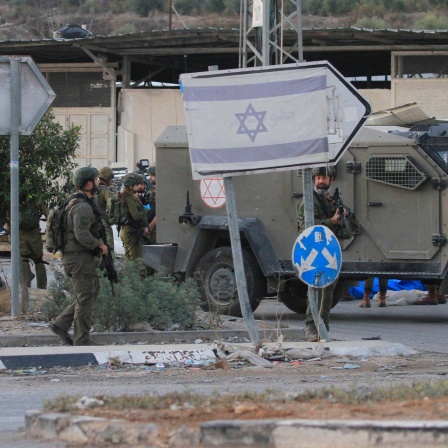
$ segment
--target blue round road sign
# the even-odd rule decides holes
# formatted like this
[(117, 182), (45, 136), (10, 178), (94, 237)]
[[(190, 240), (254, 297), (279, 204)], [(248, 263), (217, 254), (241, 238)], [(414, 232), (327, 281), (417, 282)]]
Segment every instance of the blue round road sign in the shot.
[(328, 227), (320, 225), (316, 225), (308, 228), (298, 236), (293, 247), (292, 254), (292, 261), (294, 269), (300, 280), (312, 287), (322, 288), (332, 283), (338, 276), (341, 268), (342, 260), (342, 255), (341, 248), (336, 236)]

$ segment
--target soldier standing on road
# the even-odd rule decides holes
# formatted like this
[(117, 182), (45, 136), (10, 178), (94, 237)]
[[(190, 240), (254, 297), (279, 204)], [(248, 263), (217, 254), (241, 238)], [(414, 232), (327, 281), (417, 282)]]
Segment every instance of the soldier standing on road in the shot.
[(146, 213), (147, 212), (139, 198), (137, 197), (140, 189), (139, 185), (142, 181), (141, 176), (136, 173), (129, 173), (123, 177), (122, 183), (124, 187), (123, 192), (119, 195), (120, 209), (120, 234), (125, 251), (125, 257), (129, 262), (142, 257), (142, 246), (145, 241), (145, 237), (149, 239), (149, 231)]
[[(347, 219), (347, 227), (343, 226), (341, 217), (338, 210), (338, 206), (330, 194), (331, 185), (334, 180), (336, 173), (334, 167), (322, 167), (312, 169), (312, 173), (314, 186), (313, 198), (314, 208), (314, 224), (327, 226), (338, 238), (350, 238), (352, 235), (348, 225), (350, 221), (357, 223), (353, 213), (350, 213), (350, 219)], [(318, 303), (319, 313), (328, 331), (329, 329), (329, 318), (333, 300), (334, 289), (337, 283), (337, 278), (333, 283), (323, 288), (318, 288)], [(305, 334), (309, 342), (315, 342), (319, 341), (318, 331), (314, 322), (309, 301), (306, 312), (305, 329)], [(305, 230), (304, 201), (302, 197), (297, 206), (298, 229), (300, 233)], [(347, 218), (348, 214), (346, 209), (344, 209), (344, 218)]]
[(102, 213), (102, 221), (105, 228), (106, 235), (107, 239), (107, 244), (113, 256), (114, 246), (114, 239), (113, 232), (109, 216), (106, 212), (108, 202), (112, 197), (115, 193), (111, 189), (110, 187), (114, 178), (113, 170), (110, 167), (106, 166), (99, 169), (99, 177), (100, 181), (99, 183), (97, 204)]
[[(96, 269), (96, 261), (97, 255), (108, 255), (108, 248), (100, 238), (101, 220), (101, 213), (94, 201), (94, 195), (97, 191), (99, 185), (98, 172), (95, 168), (85, 167), (77, 170), (74, 175), (74, 183), (78, 192), (68, 197), (66, 208), (66, 220), (64, 224), (64, 230), (67, 236), (67, 241), (63, 248), (62, 257), (65, 272), (70, 277), (76, 298), (74, 302), (65, 309), (50, 325), (50, 329), (69, 345), (90, 345), (90, 330), (92, 326), (92, 319), (91, 315), (94, 302), (99, 292), (99, 284)], [(73, 322), (74, 326), (74, 339), (72, 340), (68, 332)]]

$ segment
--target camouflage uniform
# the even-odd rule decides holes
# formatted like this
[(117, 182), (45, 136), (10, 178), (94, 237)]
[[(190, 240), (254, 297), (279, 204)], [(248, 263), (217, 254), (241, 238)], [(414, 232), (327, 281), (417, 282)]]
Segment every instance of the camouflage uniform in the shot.
[[(330, 218), (333, 217), (337, 209), (337, 206), (332, 199), (313, 191), (314, 215), (314, 225), (323, 225), (327, 227), (337, 235), (338, 230), (336, 226), (331, 223)], [(333, 283), (323, 288), (318, 288), (318, 309), (328, 331), (329, 328), (329, 321), (330, 311), (332, 306), (334, 289), (337, 283), (337, 278)], [(297, 209), (298, 226), (299, 234), (305, 230), (304, 201), (303, 198), (298, 202)], [(314, 322), (310, 306), (308, 301), (305, 324), (310, 324)]]
[(131, 261), (142, 257), (142, 247), (143, 241), (141, 236), (144, 232), (144, 228), (148, 226), (148, 223), (146, 213), (147, 212), (140, 200), (133, 195), (129, 193), (125, 195), (124, 204), (124, 209), (128, 212), (121, 225), (120, 236), (122, 240), (125, 251), (125, 256), (127, 260)]
[[(43, 244), (40, 232), (40, 224), (39, 217), (43, 215), (48, 216), (49, 208), (39, 201), (39, 202), (30, 203), (23, 205), (28, 211), (32, 208), (35, 208), (34, 216), (36, 216), (36, 221), (33, 225), (33, 228), (19, 228), (19, 244), (21, 259), (21, 272), (28, 287), (30, 287), (33, 276), (31, 270), (29, 261), (32, 260), (35, 266), (37, 289), (47, 289), (47, 277), (45, 263), (43, 260)], [(23, 213), (21, 209), (19, 213)]]
[(104, 181), (112, 180), (114, 176), (112, 169), (108, 167), (105, 167), (99, 170), (100, 182), (98, 190), (98, 194), (97, 203), (99, 208), (103, 214), (101, 218), (104, 226), (107, 239), (107, 244), (112, 253), (114, 250), (114, 239), (113, 232), (109, 217), (106, 211), (108, 201), (111, 199), (114, 194), (110, 188)]
[(57, 317), (53, 323), (58, 328), (66, 333), (74, 323), (74, 345), (90, 345), (89, 333), (92, 325), (91, 317), (93, 304), (99, 293), (99, 284), (96, 270), (97, 258), (92, 252), (97, 248), (100, 241), (100, 230), (101, 226), (100, 213), (93, 200), (86, 195), (84, 199), (71, 199), (66, 206), (69, 210), (67, 218), (66, 229), (68, 236), (68, 240), (63, 249), (63, 263), (66, 274), (70, 277), (76, 297), (75, 301), (70, 305)]
[[(150, 209), (147, 213), (148, 225), (152, 222), (156, 215), (156, 186), (152, 185), (147, 194), (148, 201), (150, 208)], [(150, 233), (150, 239), (154, 245), (157, 241), (157, 226), (154, 226)]]

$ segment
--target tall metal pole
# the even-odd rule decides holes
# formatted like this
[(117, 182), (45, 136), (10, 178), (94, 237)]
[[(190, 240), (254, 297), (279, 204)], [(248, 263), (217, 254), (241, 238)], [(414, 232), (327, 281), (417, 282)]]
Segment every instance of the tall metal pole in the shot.
[(238, 292), (238, 296), (242, 313), (245, 322), (248, 327), (249, 336), (257, 351), (261, 346), (261, 340), (259, 332), (255, 322), (248, 295), (247, 285), (244, 268), (244, 262), (242, 252), (237, 212), (235, 195), (233, 181), (233, 177), (224, 177), (224, 184), (228, 222), (234, 266), (235, 278)]
[(11, 112), (11, 129), (10, 152), (10, 189), (11, 203), (10, 216), (11, 238), (11, 314), (13, 318), (19, 316), (19, 282), (20, 262), (19, 239), (19, 160), (19, 131), (21, 112), (21, 79), (20, 58), (11, 57), (10, 61), (11, 77), (11, 96), (10, 100)]

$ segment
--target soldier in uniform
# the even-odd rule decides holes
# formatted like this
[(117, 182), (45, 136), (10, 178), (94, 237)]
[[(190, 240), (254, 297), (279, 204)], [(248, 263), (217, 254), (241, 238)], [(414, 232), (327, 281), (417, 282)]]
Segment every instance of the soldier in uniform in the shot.
[(47, 289), (47, 277), (45, 265), (47, 263), (43, 261), (43, 244), (40, 232), (40, 217), (43, 215), (48, 218), (49, 209), (42, 201), (38, 199), (27, 198), (20, 202), (19, 219), (19, 241), (21, 260), (21, 271), (27, 285), (29, 288), (34, 277), (30, 267), (30, 259), (34, 263), (36, 274), (37, 289)]
[[(97, 255), (108, 255), (108, 248), (100, 238), (101, 220), (101, 213), (94, 201), (94, 195), (99, 187), (98, 171), (91, 167), (85, 167), (77, 170), (74, 175), (74, 183), (78, 192), (68, 197), (66, 206), (67, 216), (64, 228), (68, 238), (63, 250), (62, 258), (65, 272), (70, 277), (76, 298), (74, 302), (65, 309), (50, 325), (50, 329), (69, 345), (90, 345), (90, 331), (92, 324), (91, 316), (93, 304), (99, 293), (99, 284), (96, 269), (96, 261)], [(67, 332), (74, 323), (74, 336), (73, 341)]]
[(138, 196), (140, 188), (139, 184), (143, 181), (138, 173), (128, 173), (123, 178), (122, 183), (124, 187), (123, 192), (119, 194), (120, 210), (120, 220), (119, 225), (121, 229), (120, 234), (125, 251), (125, 256), (127, 260), (131, 261), (142, 257), (142, 246), (145, 241), (145, 237), (149, 237), (149, 232), (148, 223), (146, 215), (146, 211)]
[(110, 167), (106, 166), (99, 169), (99, 183), (97, 204), (102, 213), (102, 221), (105, 228), (106, 235), (107, 239), (107, 244), (113, 256), (114, 246), (114, 239), (112, 227), (110, 222), (110, 218), (106, 212), (108, 202), (112, 197), (115, 193), (111, 189), (110, 187), (114, 178), (113, 170)]
[(150, 179), (151, 185), (147, 195), (150, 208), (148, 215), (148, 218), (150, 237), (153, 244), (157, 242), (157, 237), (156, 230), (157, 232), (156, 223), (156, 168), (157, 167), (153, 166), (148, 169), (149, 176), (150, 174)]
[[(322, 167), (312, 169), (314, 188), (313, 194), (314, 214), (314, 224), (327, 226), (338, 238), (351, 238), (351, 232), (349, 228), (349, 220), (347, 220), (347, 228), (343, 228), (337, 204), (330, 195), (331, 185), (335, 177), (335, 169), (332, 167)], [(318, 307), (320, 315), (328, 331), (329, 329), (329, 318), (332, 305), (334, 289), (337, 282), (337, 278), (333, 283), (323, 288), (318, 290)], [(305, 332), (308, 342), (317, 342), (319, 339), (318, 331), (314, 322), (309, 302), (306, 311)], [(304, 201), (303, 197), (298, 203), (297, 207), (298, 227), (299, 233), (305, 230)], [(352, 212), (349, 217), (355, 225), (356, 219)], [(347, 210), (344, 208), (344, 217), (347, 217)]]

